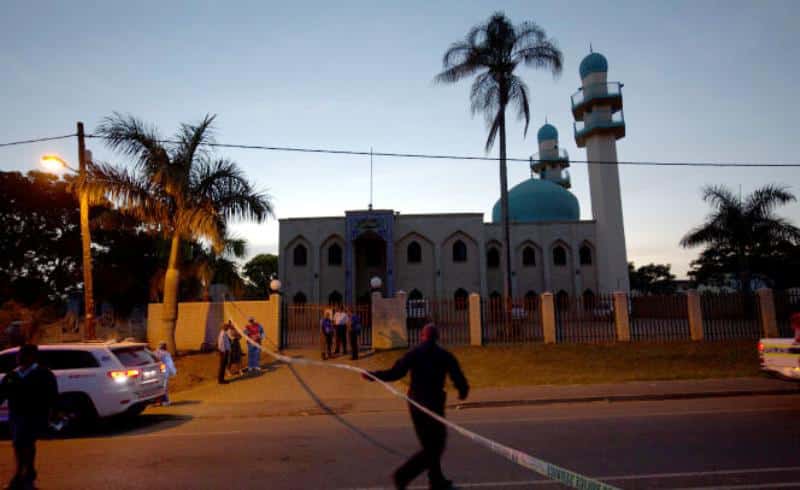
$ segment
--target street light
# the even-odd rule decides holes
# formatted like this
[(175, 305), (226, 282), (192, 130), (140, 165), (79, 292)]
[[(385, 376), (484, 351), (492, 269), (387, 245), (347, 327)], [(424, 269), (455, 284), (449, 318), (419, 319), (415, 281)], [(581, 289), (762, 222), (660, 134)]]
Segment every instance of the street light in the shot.
[[(80, 229), (82, 244), (82, 254), (85, 314), (84, 340), (95, 340), (94, 309), (91, 250), (91, 240), (89, 222), (89, 208), (88, 195), (83, 185), (79, 185)], [(83, 123), (77, 122), (78, 150), (79, 166), (77, 170), (69, 165), (63, 158), (54, 154), (46, 154), (40, 160), (43, 167), (52, 172), (57, 172), (63, 169), (70, 170), (78, 175), (79, 183), (83, 184), (86, 177), (86, 162), (92, 159), (91, 152), (85, 149), (84, 130)]]

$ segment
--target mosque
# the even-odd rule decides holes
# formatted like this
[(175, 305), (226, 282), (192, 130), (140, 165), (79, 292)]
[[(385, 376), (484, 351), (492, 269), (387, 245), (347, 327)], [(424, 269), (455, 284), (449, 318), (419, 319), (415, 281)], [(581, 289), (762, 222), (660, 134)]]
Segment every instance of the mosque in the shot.
[[(571, 98), (575, 140), (579, 148), (586, 148), (588, 167), (593, 220), (581, 220), (578, 200), (570, 191), (569, 156), (560, 146), (557, 128), (547, 123), (537, 133), (539, 152), (531, 158), (531, 177), (508, 190), (512, 260), (511, 275), (515, 297), (532, 297), (548, 290), (561, 298), (629, 290), (627, 260), (616, 146), (616, 140), (626, 136), (620, 82), (607, 82), (608, 63), (605, 57), (595, 51), (584, 58), (579, 67), (582, 86)], [(286, 298), (293, 303), (352, 303), (369, 301), (370, 278), (381, 277), (384, 294), (390, 296), (402, 289), (413, 299), (436, 298), (464, 298), (474, 291), (485, 297), (497, 297), (504, 291), (503, 247), (500, 200), (494, 205), (491, 223), (483, 222), (483, 213), (403, 214), (390, 210), (348, 210), (344, 216), (281, 219), (279, 226), (280, 269)]]

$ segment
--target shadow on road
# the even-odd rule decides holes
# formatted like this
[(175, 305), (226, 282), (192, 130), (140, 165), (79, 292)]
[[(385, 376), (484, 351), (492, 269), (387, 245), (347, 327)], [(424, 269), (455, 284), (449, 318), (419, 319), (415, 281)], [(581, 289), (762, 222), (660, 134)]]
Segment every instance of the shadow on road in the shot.
[[(43, 439), (55, 440), (64, 439), (97, 438), (150, 434), (180, 426), (190, 421), (194, 417), (187, 415), (159, 414), (143, 414), (135, 417), (112, 417), (96, 421), (90, 427), (72, 430), (65, 433), (49, 433)], [(10, 435), (8, 425), (3, 423), (0, 427), (0, 440), (10, 440)]]

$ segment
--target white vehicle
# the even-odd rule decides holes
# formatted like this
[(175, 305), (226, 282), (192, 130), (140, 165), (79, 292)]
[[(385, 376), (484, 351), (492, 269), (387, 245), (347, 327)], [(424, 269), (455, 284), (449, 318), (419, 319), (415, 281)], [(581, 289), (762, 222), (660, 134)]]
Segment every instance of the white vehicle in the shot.
[(800, 342), (796, 342), (793, 338), (761, 338), (758, 345), (760, 364), (762, 371), (774, 373), (782, 377), (787, 378), (800, 380)]
[[(84, 425), (97, 417), (108, 417), (123, 414), (138, 415), (150, 404), (156, 401), (165, 394), (165, 367), (143, 343), (126, 342), (112, 343), (87, 342), (79, 343), (44, 345), (39, 346), (39, 363), (51, 369), (56, 376), (59, 394), (57, 410), (60, 422), (54, 426), (59, 429), (63, 427)], [(0, 352), (0, 379), (16, 366), (17, 347)], [(0, 405), (0, 422), (8, 422), (7, 402)]]

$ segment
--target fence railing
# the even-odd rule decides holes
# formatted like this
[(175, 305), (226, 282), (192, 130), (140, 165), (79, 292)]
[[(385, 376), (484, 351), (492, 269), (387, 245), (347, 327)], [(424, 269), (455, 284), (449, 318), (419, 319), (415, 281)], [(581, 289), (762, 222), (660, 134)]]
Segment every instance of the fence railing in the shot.
[(440, 343), (448, 345), (465, 345), (470, 343), (469, 328), (469, 310), (467, 301), (459, 299), (426, 299), (422, 300), (412, 300), (407, 302), (407, 324), (409, 345), (417, 345), (420, 341), (421, 328), (429, 321), (433, 321), (439, 329)]
[(589, 297), (556, 298), (556, 342), (573, 343), (600, 343), (613, 342), (617, 339), (612, 295), (598, 295)]
[(757, 339), (764, 336), (760, 316), (760, 301), (756, 294), (727, 293), (725, 294), (700, 294), (700, 302), (703, 316), (704, 338), (712, 340), (724, 339), (747, 338)]
[(481, 305), (482, 319), (482, 333), (483, 341), (487, 343), (513, 343), (540, 342), (544, 341), (540, 303), (540, 298), (538, 296), (513, 301), (510, 308), (500, 299), (482, 299)]
[[(333, 311), (333, 306), (317, 304), (293, 304), (283, 306), (281, 314), (281, 347), (315, 347), (321, 345), (321, 336), (320, 323), (326, 311)], [(351, 312), (360, 316), (362, 328), (359, 337), (359, 345), (370, 347), (372, 342), (371, 325), (371, 309), (369, 304), (358, 304), (350, 307)]]
[(629, 312), (631, 339), (637, 341), (664, 341), (687, 340), (691, 338), (689, 322), (688, 303), (686, 295), (675, 295), (631, 296), (630, 301), (630, 308)]

